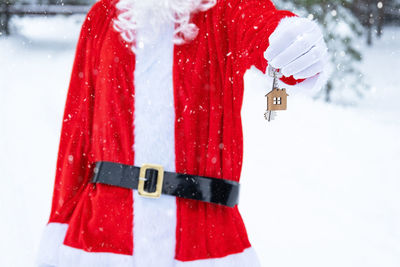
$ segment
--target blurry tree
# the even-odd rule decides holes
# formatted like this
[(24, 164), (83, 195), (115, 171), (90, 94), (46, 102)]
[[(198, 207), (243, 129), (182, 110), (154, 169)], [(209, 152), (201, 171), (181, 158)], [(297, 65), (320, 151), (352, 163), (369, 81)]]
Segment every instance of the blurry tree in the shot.
[(37, 1), (41, 4), (47, 4), (64, 5), (91, 5), (96, 1), (94, 0), (35, 0)]
[(4, 11), (2, 12), (0, 12), (0, 35), (4, 34), (7, 35), (10, 33), (9, 26), (10, 14), (6, 11), (8, 11), (9, 7), (15, 3), (15, 0), (0, 0), (0, 10)]
[[(97, 1), (95, 0), (12, 0), (12, 2), (19, 4), (23, 4), (42, 5), (87, 5), (91, 5), (95, 3)], [(3, 1), (9, 1), (7, 0), (0, 0), (0, 4)]]
[(368, 30), (367, 39), (367, 43), (372, 46), (372, 40), (373, 34), (376, 25), (376, 33), (379, 38), (382, 33), (383, 26), (388, 23), (395, 23), (400, 24), (400, 0), (353, 0), (353, 10), (357, 17), (360, 21)]
[[(10, 35), (10, 22), (12, 16), (41, 16), (64, 15), (81, 14), (85, 14), (89, 8), (97, 0), (0, 0), (0, 37), (4, 35)], [(76, 6), (73, 8), (70, 6)]]
[(361, 24), (352, 11), (352, 0), (274, 0), (275, 5), (281, 9), (288, 9), (301, 16), (316, 20), (323, 30), (331, 58), (332, 68), (332, 74), (327, 84), (317, 97), (322, 97), (328, 102), (332, 101), (346, 103), (350, 102), (362, 96), (363, 92), (369, 87), (363, 81), (363, 76), (358, 68), (358, 64), (361, 60), (362, 56), (359, 48), (361, 36), (365, 31)]

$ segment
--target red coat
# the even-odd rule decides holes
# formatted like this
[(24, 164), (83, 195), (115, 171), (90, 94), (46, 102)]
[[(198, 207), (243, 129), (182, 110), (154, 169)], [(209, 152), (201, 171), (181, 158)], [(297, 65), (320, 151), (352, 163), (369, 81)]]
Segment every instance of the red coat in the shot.
[[(111, 24), (117, 13), (116, 0), (102, 0), (94, 5), (84, 23), (79, 40), (66, 103), (60, 142), (52, 206), (49, 224), (59, 223), (68, 227), (63, 245), (89, 252), (106, 252), (124, 255), (134, 255), (135, 245), (133, 241), (133, 203), (132, 190), (102, 185), (93, 186), (90, 182), (95, 161), (110, 161), (133, 165), (135, 152), (132, 148), (135, 142), (133, 125), (134, 99), (135, 92), (134, 83), (135, 55)], [(199, 28), (199, 34), (193, 42), (174, 46), (174, 61), (173, 74), (175, 109), (175, 166), (177, 172), (208, 176), (239, 181), (241, 172), (243, 152), (242, 127), (240, 113), (243, 95), (243, 75), (252, 64), (264, 72), (267, 64), (262, 55), (268, 46), (268, 38), (283, 17), (294, 16), (289, 11), (277, 11), (269, 0), (228, 0), (218, 2), (216, 6), (205, 12), (194, 14), (193, 21)], [(244, 224), (237, 207), (232, 208), (196, 201), (177, 198), (177, 221), (175, 259), (181, 261), (215, 258), (241, 252), (250, 247)]]

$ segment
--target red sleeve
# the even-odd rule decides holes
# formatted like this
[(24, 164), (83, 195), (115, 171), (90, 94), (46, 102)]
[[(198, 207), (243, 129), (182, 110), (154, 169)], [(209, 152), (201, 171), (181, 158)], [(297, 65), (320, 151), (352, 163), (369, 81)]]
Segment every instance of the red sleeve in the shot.
[(97, 13), (104, 7), (98, 2), (92, 7), (83, 24), (78, 42), (65, 107), (60, 138), (53, 196), (51, 212), (49, 222), (68, 223), (71, 216), (83, 190), (89, 181), (93, 167), (88, 159), (90, 142), (93, 102), (93, 89), (94, 91), (92, 76), (93, 71), (92, 56), (94, 52), (92, 33), (95, 27)]
[(281, 10), (277, 10), (270, 0), (228, 0), (226, 3), (226, 11), (225, 20), (227, 25), (230, 45), (235, 50), (240, 68), (244, 71), (254, 65), (264, 73), (268, 64), (263, 55), (269, 44), (269, 37), (277, 27), (282, 18), (295, 16), (296, 15), (288, 11)]
[(304, 79), (296, 79), (292, 76), (288, 77), (284, 76), (281, 78), (280, 79), (281, 81), (288, 85), (291, 85), (292, 86), (300, 83), (306, 80)]

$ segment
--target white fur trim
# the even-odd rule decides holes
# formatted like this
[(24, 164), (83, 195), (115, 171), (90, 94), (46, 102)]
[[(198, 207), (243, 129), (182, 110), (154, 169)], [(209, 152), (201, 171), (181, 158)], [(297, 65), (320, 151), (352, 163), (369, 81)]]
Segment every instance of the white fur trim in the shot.
[[(134, 165), (139, 166), (145, 163), (150, 163), (162, 165), (166, 171), (175, 171), (175, 116), (172, 74), (173, 66), (173, 49), (174, 23), (166, 24), (159, 31), (159, 36), (155, 38), (147, 38), (153, 32), (144, 28), (137, 32), (138, 41), (142, 44), (136, 51), (135, 82), (134, 143), (135, 158)], [(175, 254), (176, 234), (176, 197), (164, 195), (157, 199), (149, 199), (139, 196), (136, 190), (134, 190), (134, 227), (133, 231), (134, 239), (134, 258), (135, 266), (157, 267), (162, 266), (172, 266)]]
[(173, 88), (172, 74), (173, 68), (173, 49), (174, 45), (172, 41), (174, 26), (172, 23), (164, 26), (160, 31), (159, 37), (153, 42), (145, 42), (146, 38), (141, 36), (152, 32), (145, 29), (138, 31), (137, 36), (142, 45), (136, 53), (136, 62), (134, 76), (135, 95), (134, 112), (134, 164), (140, 166), (145, 163), (161, 164), (166, 171), (175, 171), (175, 142), (174, 138), (175, 126), (175, 114)]
[(176, 261), (175, 267), (259, 267), (261, 266), (255, 251), (252, 247), (251, 247), (244, 250), (243, 252), (226, 256), (221, 258), (206, 259), (202, 260), (190, 261), (186, 262)]
[(59, 263), (54, 267), (118, 267), (135, 267), (133, 259), (133, 256), (111, 253), (89, 252), (64, 245), (61, 247), (60, 254)]
[(63, 245), (60, 251), (60, 263), (55, 267), (137, 267), (141, 266), (146, 267), (154, 266), (171, 267), (260, 267), (260, 264), (257, 255), (252, 247), (245, 249), (243, 252), (226, 256), (221, 258), (216, 258), (191, 261), (185, 261), (185, 262), (172, 259), (168, 262), (164, 262), (161, 258), (155, 257), (153, 264), (159, 264), (157, 265), (139, 265), (136, 260), (143, 255), (132, 256), (110, 253), (87, 252), (82, 250)]
[(140, 197), (135, 189), (134, 194), (134, 266), (158, 267), (161, 266), (173, 266), (175, 254), (176, 234), (176, 198), (172, 196), (164, 195), (157, 199), (151, 199)]
[(57, 266), (59, 258), (59, 253), (60, 249), (65, 237), (68, 226), (68, 224), (54, 223), (50, 223), (46, 225), (46, 226), (42, 234), (41, 242), (40, 243), (36, 265), (39, 266)]

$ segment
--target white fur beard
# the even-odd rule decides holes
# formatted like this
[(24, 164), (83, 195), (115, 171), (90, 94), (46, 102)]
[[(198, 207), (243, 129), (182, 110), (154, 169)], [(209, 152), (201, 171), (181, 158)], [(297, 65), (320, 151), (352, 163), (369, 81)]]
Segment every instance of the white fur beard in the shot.
[(190, 15), (195, 12), (207, 10), (215, 5), (217, 0), (120, 0), (117, 6), (120, 12), (116, 20), (114, 20), (114, 28), (121, 33), (124, 40), (133, 43), (133, 49), (135, 49), (136, 42), (135, 33), (142, 28), (151, 29), (151, 33), (145, 35), (155, 37), (157, 36), (162, 25), (166, 23), (173, 23), (177, 25), (174, 35), (174, 43), (181, 44), (192, 40), (197, 36), (198, 30), (197, 26), (190, 22)]

